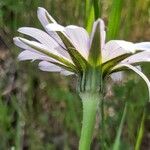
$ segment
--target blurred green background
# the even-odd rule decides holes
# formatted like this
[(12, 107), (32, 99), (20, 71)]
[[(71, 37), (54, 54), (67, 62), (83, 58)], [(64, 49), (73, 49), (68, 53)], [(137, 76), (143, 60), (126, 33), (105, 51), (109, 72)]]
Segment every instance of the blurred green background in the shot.
[[(15, 47), (12, 40), (14, 36), (18, 36), (17, 29), (23, 26), (30, 26), (43, 29), (38, 20), (36, 13), (38, 7), (45, 7), (50, 13), (59, 23), (64, 25), (73, 24), (86, 27), (90, 30), (93, 16), (91, 6), (89, 0), (14, 0), (0, 0), (0, 150), (22, 150), (77, 150), (80, 133), (82, 116), (82, 107), (81, 102), (76, 92), (76, 76), (65, 77), (54, 73), (41, 72), (37, 67), (37, 62), (18, 62), (17, 57), (20, 51), (17, 47)], [(113, 83), (109, 78), (106, 85), (105, 98), (105, 123), (107, 123), (105, 140), (107, 149), (109, 149), (114, 141), (117, 129), (119, 125), (125, 102), (128, 101), (127, 112), (121, 138), (121, 150), (138, 150), (135, 147), (137, 139), (139, 138), (141, 144), (139, 150), (146, 150), (150, 150), (150, 105), (148, 102), (148, 97), (147, 88), (142, 80), (131, 72), (127, 72), (123, 81), (115, 83)], [(102, 0), (98, 1), (99, 6), (99, 15), (105, 20), (108, 39), (122, 39), (135, 42), (146, 41), (150, 41), (150, 0)], [(91, 150), (99, 150), (101, 143), (100, 144), (101, 127), (99, 119), (97, 119), (92, 146)], [(150, 64), (143, 64), (142, 68), (145, 74), (150, 78)]]

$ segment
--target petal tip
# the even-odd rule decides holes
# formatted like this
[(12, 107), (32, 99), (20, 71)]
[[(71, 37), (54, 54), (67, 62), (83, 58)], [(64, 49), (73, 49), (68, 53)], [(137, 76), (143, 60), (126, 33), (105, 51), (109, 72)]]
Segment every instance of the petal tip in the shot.
[(13, 40), (14, 44), (17, 44), (18, 40), (19, 42), (19, 37), (14, 37)]
[(21, 33), (24, 27), (21, 27), (16, 30)]
[(45, 8), (41, 7), (38, 7), (37, 12), (46, 11)]
[(13, 41), (16, 41), (18, 38), (19, 37), (13, 37)]

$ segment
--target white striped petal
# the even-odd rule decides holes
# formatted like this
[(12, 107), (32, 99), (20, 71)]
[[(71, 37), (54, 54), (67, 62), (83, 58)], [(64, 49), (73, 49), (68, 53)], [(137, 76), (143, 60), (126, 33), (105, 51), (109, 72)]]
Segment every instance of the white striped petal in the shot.
[(131, 56), (127, 58), (122, 61), (121, 62), (121, 63), (134, 64), (144, 62), (150, 62), (150, 51), (144, 51), (139, 53), (138, 53)]
[[(36, 52), (36, 53), (42, 54), (42, 53), (32, 48), (23, 42), (23, 41), (36, 44), (37, 42), (34, 41), (30, 41), (23, 38), (20, 38), (20, 37), (15, 37), (15, 38), (13, 38), (13, 41), (14, 41), (15, 45), (17, 45), (19, 47), (23, 49), (26, 50), (27, 49), (33, 52)], [(22, 39), (20, 40), (20, 39)], [(22, 41), (21, 41), (22, 40)], [(38, 43), (39, 44), (39, 43)]]
[[(66, 57), (65, 57), (61, 54), (56, 51), (49, 49), (44, 45), (34, 41), (30, 41), (26, 39), (22, 38), (19, 37), (20, 41), (21, 41), (26, 44), (27, 44), (27, 45), (29, 48), (28, 47), (29, 51), (31, 47), (31, 51), (38, 52), (41, 54), (44, 54), (50, 57), (51, 59), (51, 55), (52, 57), (53, 58), (52, 54), (53, 55), (55, 55), (55, 56), (60, 58), (61, 59), (60, 62), (64, 60), (64, 61), (68, 61), (69, 63), (73, 64), (72, 60)], [(33, 51), (32, 49), (33, 47)]]
[(64, 27), (58, 24), (52, 23), (50, 25), (49, 23), (46, 27), (48, 31), (61, 31), (70, 41), (79, 52), (80, 54), (86, 58), (88, 57), (89, 41), (89, 37), (87, 32), (81, 27), (71, 25), (66, 27)]
[(45, 8), (39, 7), (38, 6), (37, 14), (38, 18), (43, 26), (44, 27), (48, 24), (54, 22), (52, 23), (57, 23), (53, 18), (47, 11), (48, 10), (43, 9)]
[(21, 37), (14, 37), (13, 40), (16, 46), (20, 47), (22, 49), (26, 50), (26, 49), (33, 52), (40, 54), (42, 54), (42, 53), (30, 47), (26, 44), (24, 43), (19, 39)]
[[(50, 49), (44, 45), (35, 41), (30, 41), (26, 39), (19, 37), (18, 39), (20, 42), (21, 43), (22, 41), (23, 45), (20, 45), (20, 47), (26, 49), (31, 49), (29, 48), (36, 50), (38, 52), (36, 49), (32, 48), (30, 46), (27, 45), (32, 45), (32, 47), (34, 47), (33, 46), (38, 48), (42, 50), (43, 51), (49, 52), (55, 54), (59, 56), (61, 54), (56, 53), (58, 52), (53, 49)], [(28, 47), (24, 48), (24, 46), (25, 45)]]
[(61, 72), (59, 73), (65, 76), (73, 75), (75, 73), (66, 70), (56, 65), (46, 61), (41, 61), (38, 66), (39, 66), (39, 69), (43, 71), (54, 72)]
[(60, 72), (61, 70), (61, 68), (60, 67), (53, 64), (49, 62), (45, 61), (41, 61), (38, 66), (39, 66), (39, 69), (43, 71), (54, 72)]
[[(63, 59), (64, 59), (69, 62), (72, 63), (72, 60), (68, 58), (65, 57), (59, 53), (57, 53), (57, 52), (47, 48), (45, 45), (39, 43), (34, 41), (30, 41), (26, 39), (18, 37), (17, 37), (13, 39), (15, 40), (14, 41), (17, 46), (21, 48), (26, 50), (26, 49), (31, 51), (34, 52), (41, 54), (44, 54), (46, 52), (50, 52), (48, 53), (54, 54), (58, 56)], [(40, 49), (40, 53), (39, 50), (36, 49)], [(31, 47), (36, 47), (34, 48)], [(30, 45), (32, 46), (29, 46)]]
[(134, 53), (136, 50), (135, 45), (131, 42), (129, 42), (121, 40), (112, 40), (108, 42), (107, 42), (104, 47), (102, 53), (102, 62), (106, 62), (107, 61), (115, 58), (122, 55), (129, 53)]
[(69, 38), (69, 39), (78, 51), (81, 53), (83, 57), (88, 58), (88, 53), (90, 44), (89, 41), (89, 36), (87, 32), (84, 28), (72, 25), (65, 27), (64, 31)]
[(73, 75), (75, 73), (62, 69), (60, 73), (61, 74), (65, 76)]
[[(44, 59), (42, 60), (53, 61), (51, 60), (55, 61), (57, 61), (53, 59), (38, 51), (32, 48), (26, 44), (22, 42), (19, 38), (20, 37), (17, 37), (13, 38), (15, 45), (16, 45), (21, 48), (25, 50), (19, 54), (18, 58), (20, 61), (27, 60), (33, 60), (33, 61), (37, 59), (42, 59), (40, 60)], [(25, 40), (26, 39), (21, 38), (21, 39)], [(27, 39), (26, 41), (28, 41)], [(35, 44), (36, 46), (36, 43)]]
[(135, 48), (138, 50), (150, 50), (150, 42), (143, 42), (139, 43), (135, 43)]
[(37, 60), (54, 61), (52, 62), (56, 61), (55, 60), (43, 54), (40, 54), (29, 50), (25, 50), (21, 52), (18, 56), (19, 61), (32, 60), (32, 61)]
[(61, 54), (65, 57), (69, 58), (70, 60), (70, 57), (68, 53), (51, 37), (46, 33), (43, 31), (35, 28), (27, 27), (21, 27), (23, 28), (19, 28), (18, 31), (21, 33), (28, 35), (32, 37), (49, 48), (49, 49), (53, 49), (51, 50), (56, 51)]
[(13, 40), (15, 45), (23, 49), (28, 49), (30, 47), (28, 46), (24, 43), (21, 41), (20, 41), (19, 37), (14, 37)]
[(145, 74), (144, 74), (137, 68), (129, 64), (118, 64), (120, 65), (116, 65), (113, 69), (113, 70), (118, 69), (124, 67), (126, 67), (130, 69), (136, 73), (144, 80), (147, 85), (149, 94), (149, 101), (150, 99), (150, 82), (148, 78), (147, 78)]
[(59, 31), (63, 32), (65, 28), (64, 27), (64, 26), (54, 23), (51, 23), (49, 24), (45, 27), (49, 30), (47, 31)]
[(45, 45), (49, 48), (54, 49), (54, 48), (59, 46), (57, 42), (56, 44), (56, 41), (53, 41), (55, 40), (51, 38), (48, 34), (41, 30), (35, 28), (27, 27), (21, 27), (23, 28), (19, 28), (18, 31), (21, 33), (28, 35), (32, 37), (41, 43)]
[(44, 28), (53, 39), (58, 43), (59, 43), (59, 45), (65, 49), (65, 46), (58, 35), (56, 35), (58, 34), (52, 31), (47, 30), (46, 26), (51, 23), (53, 23), (57, 24), (57, 23), (52, 17), (44, 8), (40, 7), (39, 6), (37, 13), (38, 18)]

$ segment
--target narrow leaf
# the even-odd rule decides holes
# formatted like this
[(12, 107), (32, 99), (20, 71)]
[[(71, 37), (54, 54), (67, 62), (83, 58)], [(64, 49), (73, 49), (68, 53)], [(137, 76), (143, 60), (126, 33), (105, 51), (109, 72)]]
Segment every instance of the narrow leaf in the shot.
[(127, 102), (126, 102), (123, 113), (119, 127), (117, 131), (117, 135), (115, 139), (114, 145), (113, 146), (113, 150), (120, 150), (120, 146), (121, 136), (122, 131), (124, 122), (125, 122), (125, 118), (127, 110)]
[(86, 4), (85, 15), (86, 17), (85, 18), (86, 22), (85, 20), (86, 24), (86, 30), (90, 33), (92, 29), (92, 27), (94, 20), (94, 7), (91, 2), (90, 0), (86, 0)]
[(100, 5), (99, 0), (93, 0), (94, 9), (94, 13), (95, 19), (96, 21), (100, 16)]
[(113, 0), (112, 2), (110, 14), (109, 17), (110, 15), (108, 23), (108, 27), (107, 40), (115, 39), (117, 37), (119, 29), (121, 14), (123, 4), (123, 0)]
[(140, 147), (141, 145), (144, 132), (144, 125), (146, 114), (146, 110), (144, 109), (141, 122), (140, 126), (137, 137), (135, 148), (135, 150), (140, 150)]

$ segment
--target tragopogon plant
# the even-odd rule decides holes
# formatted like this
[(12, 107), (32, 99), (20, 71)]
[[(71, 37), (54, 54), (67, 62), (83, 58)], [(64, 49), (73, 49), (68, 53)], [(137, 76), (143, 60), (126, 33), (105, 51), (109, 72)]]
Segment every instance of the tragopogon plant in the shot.
[(23, 27), (18, 29), (19, 32), (29, 36), (33, 38), (33, 41), (25, 39), (26, 38), (16, 37), (14, 39), (14, 43), (23, 50), (18, 56), (19, 60), (40, 60), (39, 68), (44, 71), (55, 72), (59, 72), (64, 75), (70, 75), (74, 74), (78, 77), (77, 91), (82, 99), (83, 107), (83, 118), (81, 136), (79, 144), (79, 150), (89, 150), (92, 139), (92, 135), (94, 127), (95, 122), (95, 118), (99, 103), (101, 102), (103, 88), (104, 86), (104, 80), (113, 73), (119, 72), (119, 71), (127, 69), (131, 69), (143, 78), (147, 85), (150, 94), (150, 83), (148, 79), (136, 66), (143, 62), (150, 62), (150, 42), (134, 43), (121, 40), (112, 40), (106, 43), (105, 44), (105, 39), (106, 35), (104, 22), (101, 18), (94, 22), (91, 34), (89, 35), (85, 29), (79, 26), (71, 25), (65, 27), (57, 23), (44, 8), (38, 8), (37, 15), (46, 32), (35, 28), (27, 27)]

